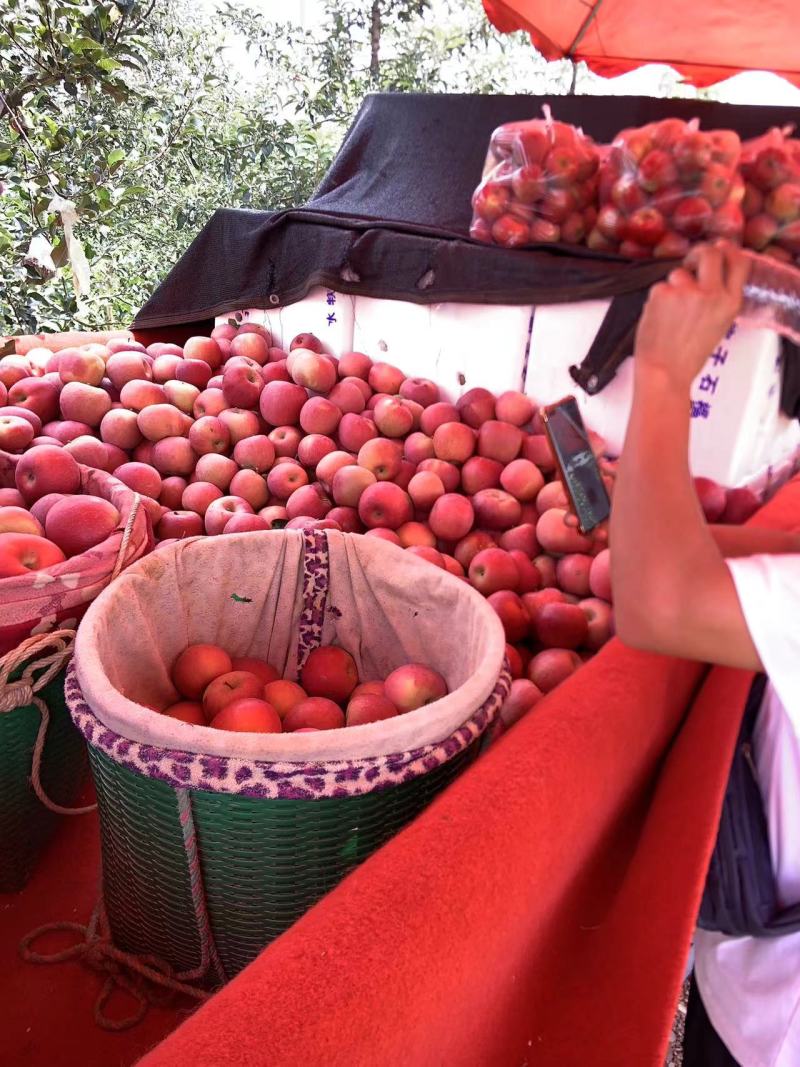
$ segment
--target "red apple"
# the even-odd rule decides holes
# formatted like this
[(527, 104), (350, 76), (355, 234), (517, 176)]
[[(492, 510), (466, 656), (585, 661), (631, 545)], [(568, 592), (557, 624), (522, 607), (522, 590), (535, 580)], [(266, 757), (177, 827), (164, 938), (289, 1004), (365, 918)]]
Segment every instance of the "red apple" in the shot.
[(270, 338), (262, 336), (257, 333), (248, 331), (240, 332), (230, 342), (230, 355), (234, 357), (243, 356), (260, 365), (266, 364), (269, 360)]
[(729, 524), (740, 524), (746, 522), (761, 506), (760, 500), (750, 489), (744, 488), (727, 489), (725, 509), (719, 521)]
[(276, 523), (285, 524), (288, 522), (288, 516), (285, 507), (277, 505), (270, 505), (265, 508), (260, 509), (259, 516), (264, 519), (267, 524), (268, 528), (273, 529)]
[(251, 733), (282, 733), (281, 720), (276, 710), (266, 701), (253, 697), (236, 699), (228, 704), (211, 719), (210, 725), (215, 729)]
[(701, 507), (708, 523), (717, 523), (721, 518), (726, 508), (726, 494), (725, 489), (712, 480), (707, 478), (696, 477), (694, 481), (694, 488)]
[(198, 456), (210, 453), (224, 454), (228, 450), (230, 443), (230, 436), (226, 427), (218, 417), (204, 416), (196, 421), (189, 429), (188, 438), (190, 444)]
[(359, 378), (365, 381), (368, 379), (369, 373), (372, 366), (372, 360), (366, 354), (358, 352), (350, 352), (345, 354), (339, 359), (338, 370), (340, 378), (353, 377)]
[(462, 420), (470, 426), (477, 429), (485, 422), (494, 419), (495, 411), (495, 398), (488, 390), (479, 387), (468, 390), (457, 402), (457, 410)]
[(459, 468), (452, 463), (434, 458), (421, 461), (417, 467), (417, 471), (428, 471), (437, 475), (441, 480), (447, 493), (453, 493), (457, 491), (460, 483), (460, 477)]
[(294, 520), (302, 517), (316, 519), (324, 519), (331, 507), (331, 502), (318, 482), (312, 484), (299, 487), (291, 493), (286, 502), (286, 509), (290, 520)]
[(400, 471), (402, 459), (402, 451), (400, 445), (395, 441), (381, 437), (377, 437), (366, 442), (358, 452), (357, 460), (359, 465), (371, 471), (379, 481), (390, 481), (396, 478)]
[(529, 678), (542, 693), (548, 693), (573, 673), (581, 664), (581, 658), (572, 650), (549, 648), (535, 655), (529, 664), (528, 673)]
[(448, 692), (447, 684), (442, 676), (431, 668), (422, 664), (412, 663), (397, 668), (389, 674), (384, 683), (385, 697), (397, 708), (399, 713), (405, 713), (429, 704), (446, 696)]
[(591, 551), (592, 547), (591, 539), (583, 535), (576, 529), (566, 525), (565, 520), (568, 511), (562, 508), (551, 508), (542, 514), (537, 524), (536, 531), (537, 538), (544, 551), (557, 554), (578, 553)]
[(134, 491), (157, 500), (161, 490), (162, 482), (161, 476), (156, 469), (149, 465), (135, 462), (129, 462), (121, 465), (114, 470), (113, 475)]
[[(232, 407), (251, 409), (258, 408), (260, 395), (265, 386), (260, 369), (247, 365), (233, 365), (227, 364), (223, 372), (222, 393), (226, 404)], [(248, 335), (260, 340), (255, 335)]]
[(189, 537), (198, 536), (204, 534), (204, 528), (201, 516), (193, 511), (187, 510), (167, 510), (161, 516), (157, 524), (157, 536), (161, 542), (168, 539), (180, 540)]
[(106, 364), (105, 373), (115, 389), (120, 391), (127, 382), (135, 380), (145, 380), (150, 381), (153, 377), (151, 364), (147, 356), (136, 352), (120, 352), (111, 355)]
[(202, 697), (205, 712), (209, 720), (213, 720), (222, 710), (235, 701), (250, 698), (261, 698), (264, 690), (264, 684), (254, 675), (245, 671), (230, 671), (216, 676), (207, 684)]
[(300, 682), (309, 696), (316, 697), (324, 697), (341, 703), (349, 697), (359, 682), (358, 673), (354, 659), (346, 650), (337, 646), (330, 645), (316, 648), (309, 655), (300, 673)]
[(106, 373), (105, 361), (98, 355), (78, 349), (66, 349), (59, 353), (58, 370), (59, 375), (63, 383), (80, 382), (92, 386), (99, 386)]
[(163, 476), (189, 476), (195, 469), (197, 461), (197, 456), (186, 437), (175, 436), (165, 438), (156, 442), (153, 447), (152, 464)]
[(237, 533), (264, 532), (271, 528), (267, 521), (258, 514), (240, 513), (233, 514), (226, 524), (223, 531), (225, 535)]
[(12, 505), (0, 505), (0, 533), (24, 533), (39, 536), (44, 536), (44, 531), (40, 522), (25, 507)]
[(151, 370), (153, 380), (158, 383), (163, 384), (175, 379), (175, 372), (178, 364), (182, 358), (182, 355), (168, 353), (157, 355), (154, 359)]
[(5, 532), (0, 534), (0, 578), (13, 577), (27, 574), (32, 571), (48, 568), (64, 561), (65, 556), (59, 547), (44, 537), (34, 534)]
[(590, 593), (590, 571), (593, 560), (591, 556), (580, 553), (570, 553), (561, 557), (556, 564), (556, 576), (559, 587), (565, 592), (581, 597), (588, 597)]
[(142, 435), (138, 427), (137, 413), (121, 409), (115, 409), (108, 412), (103, 418), (100, 424), (99, 433), (103, 442), (114, 445), (126, 450), (133, 450), (142, 440)]
[(271, 441), (262, 433), (257, 435), (239, 440), (233, 450), (233, 458), (240, 468), (253, 470), (260, 474), (264, 474), (272, 468), (275, 460), (275, 450)]
[(365, 536), (372, 536), (386, 541), (400, 547), (400, 542), (399, 538), (395, 532), (387, 528), (379, 527), (365, 530)]
[(431, 438), (438, 427), (447, 423), (460, 422), (460, 416), (458, 410), (454, 405), (444, 402), (437, 402), (426, 408), (423, 412), (420, 419), (420, 426), (423, 433)]
[(110, 501), (91, 495), (80, 495), (63, 499), (50, 508), (45, 519), (45, 530), (47, 538), (58, 545), (67, 556), (74, 556), (93, 548), (107, 539), (120, 522), (120, 514)]
[(440, 425), (433, 434), (433, 446), (435, 455), (438, 459), (450, 462), (463, 463), (474, 453), (476, 445), (476, 435), (473, 429), (461, 422), (451, 422)]
[(361, 521), (369, 528), (380, 526), (395, 529), (411, 519), (413, 515), (412, 503), (407, 493), (397, 485), (387, 481), (382, 481), (365, 489), (360, 498), (358, 510)]
[(468, 569), (475, 556), (486, 548), (497, 547), (495, 540), (487, 531), (479, 530), (473, 530), (458, 541), (454, 550), (454, 557), (461, 567)]
[(262, 380), (266, 384), (273, 381), (282, 381), (291, 383), (291, 379), (287, 369), (289, 361), (285, 360), (269, 363), (261, 369)]
[(516, 590), (520, 583), (519, 571), (515, 560), (506, 551), (496, 547), (491, 547), (482, 550), (475, 555), (469, 564), (468, 574), (471, 584), (485, 596), (501, 590)]
[(486, 489), (478, 492), (472, 498), (476, 521), (480, 526), (490, 529), (505, 530), (519, 524), (521, 517), (521, 507), (519, 502), (507, 492), (497, 489)]
[(298, 463), (288, 463), (274, 466), (269, 472), (267, 479), (267, 485), (269, 492), (279, 500), (286, 501), (298, 489), (308, 484), (308, 476), (304, 469)]
[(378, 436), (378, 430), (374, 423), (358, 414), (350, 412), (343, 415), (338, 427), (338, 438), (343, 448), (356, 453), (369, 441)]
[(278, 426), (269, 433), (268, 438), (273, 445), (277, 458), (296, 458), (302, 435), (301, 431), (294, 426)]
[(204, 517), (205, 530), (208, 535), (215, 536), (223, 533), (231, 516), (238, 513), (253, 514), (253, 508), (247, 501), (240, 497), (230, 496), (224, 496), (210, 503), (207, 508)]
[(384, 695), (372, 693), (364, 693), (352, 696), (347, 705), (346, 716), (346, 726), (356, 726), (383, 720), (398, 715), (398, 710)]
[(500, 547), (508, 551), (515, 550), (523, 551), (531, 559), (539, 553), (539, 545), (536, 536), (536, 529), (534, 523), (523, 523), (505, 531), (499, 536), (498, 543)]
[(473, 197), (473, 210), (487, 222), (492, 222), (500, 218), (510, 205), (511, 194), (508, 188), (495, 181), (487, 181), (482, 184)]
[(332, 700), (322, 697), (311, 697), (299, 702), (287, 711), (283, 718), (283, 729), (287, 732), (298, 732), (309, 729), (318, 730), (337, 729), (345, 726), (345, 716), (341, 709)]
[(692, 196), (683, 199), (675, 208), (672, 215), (672, 225), (679, 233), (693, 241), (705, 235), (712, 217), (712, 207), (704, 197)]
[(182, 701), (173, 704), (164, 709), (162, 714), (186, 723), (193, 725), (205, 726), (207, 722), (202, 706), (199, 702)]
[(232, 478), (229, 488), (229, 492), (231, 496), (239, 497), (247, 501), (255, 511), (267, 505), (269, 498), (269, 494), (266, 482), (261, 475), (252, 470), (245, 469), (240, 471)]
[(334, 501), (341, 506), (356, 508), (364, 491), (370, 486), (376, 484), (375, 474), (365, 468), (355, 465), (347, 465), (338, 470), (334, 475), (331, 488)]
[(300, 385), (288, 382), (272, 381), (265, 385), (260, 397), (260, 409), (262, 417), (274, 427), (287, 426), (296, 426), (299, 421), (300, 413), (307, 399), (306, 390)]
[(182, 496), (187, 487), (187, 482), (184, 478), (177, 476), (168, 476), (162, 480), (162, 485), (159, 497), (160, 504), (170, 510), (180, 509), (182, 502)]
[(500, 711), (500, 717), (507, 730), (516, 723), (542, 699), (543, 693), (528, 679), (519, 678), (512, 681), (510, 692)]
[(351, 381), (338, 381), (328, 394), (328, 399), (337, 406), (342, 413), (360, 414), (366, 406), (363, 392)]
[(197, 461), (194, 475), (197, 481), (209, 482), (225, 492), (229, 487), (231, 480), (238, 470), (237, 464), (231, 459), (214, 453), (210, 453), (200, 457)]
[(200, 516), (204, 516), (209, 505), (223, 496), (222, 490), (217, 486), (209, 482), (198, 481), (186, 486), (182, 493), (181, 500), (182, 508), (195, 513)]
[(596, 597), (611, 602), (612, 596), (610, 558), (610, 553), (608, 549), (603, 549), (592, 561), (589, 579), (591, 593)]
[(313, 470), (323, 458), (336, 450), (336, 442), (330, 437), (320, 434), (309, 434), (301, 439), (297, 448), (297, 458), (302, 465)]
[(503, 589), (489, 594), (488, 601), (501, 620), (508, 641), (521, 641), (527, 636), (530, 623), (529, 616), (521, 599), (514, 591)]
[(16, 487), (28, 504), (47, 494), (54, 493), (72, 494), (78, 491), (81, 479), (79, 467), (75, 459), (63, 449), (55, 446), (35, 446), (23, 455), (17, 464), (15, 471)]
[[(42, 422), (52, 421), (58, 417), (59, 405), (59, 390), (54, 384), (41, 378), (30, 377), (19, 380), (8, 389), (8, 400), (12, 406), (26, 408), (38, 415)], [(87, 421), (83, 419), (78, 421)]]
[[(0, 506), (7, 506), (24, 507), (25, 503), (24, 499), (17, 489), (13, 488), (0, 488)], [(32, 506), (31, 512), (34, 513)], [(61, 494), (52, 494), (59, 496)]]
[(34, 440), (34, 427), (26, 420), (21, 417), (5, 415), (0, 409), (0, 449), (9, 452), (21, 452)]
[(331, 435), (337, 431), (341, 417), (340, 409), (329, 400), (321, 396), (309, 398), (301, 409), (299, 418), (302, 429), (309, 434)]
[(188, 338), (183, 347), (183, 353), (185, 360), (203, 361), (211, 368), (215, 370), (222, 365), (223, 354), (216, 340), (210, 337), (197, 336)]
[(614, 630), (612, 609), (609, 603), (599, 598), (587, 598), (579, 601), (579, 606), (586, 616), (588, 627), (588, 635), (584, 643), (585, 647), (592, 651), (598, 651), (613, 635)]
[(458, 542), (469, 533), (475, 521), (475, 515), (473, 506), (469, 499), (459, 494), (447, 492), (436, 499), (431, 510), (428, 520), (431, 529), (435, 535), (444, 541), (451, 542)]
[(323, 353), (324, 349), (321, 341), (312, 333), (305, 332), (296, 335), (290, 344), (290, 352), (299, 348), (309, 350), (315, 353)]
[(435, 503), (445, 492), (443, 483), (438, 476), (428, 471), (421, 471), (414, 475), (409, 483), (407, 490), (416, 508), (425, 511), (429, 511)]
[(374, 409), (375, 415), (375, 423), (381, 434), (389, 438), (405, 437), (412, 429), (414, 422), (414, 417), (412, 411), (403, 400), (394, 396), (386, 396), (379, 400)]

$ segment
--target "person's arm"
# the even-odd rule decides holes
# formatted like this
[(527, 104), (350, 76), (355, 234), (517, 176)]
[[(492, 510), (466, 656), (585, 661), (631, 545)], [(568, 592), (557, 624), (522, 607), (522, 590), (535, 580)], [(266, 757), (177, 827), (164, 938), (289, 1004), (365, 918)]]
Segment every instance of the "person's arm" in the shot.
[(762, 667), (748, 630), (732, 578), (696, 497), (689, 466), (690, 386), (709, 354), (736, 316), (747, 271), (746, 261), (729, 247), (697, 247), (682, 267), (653, 289), (640, 322), (636, 340), (634, 400), (623, 453), (618, 467), (610, 527), (612, 578), (617, 635), (631, 646), (670, 655), (756, 670)]
[(774, 555), (793, 554), (800, 554), (800, 532), (780, 530), (751, 526), (711, 525), (709, 529), (717, 547), (724, 559), (732, 559), (764, 554)]

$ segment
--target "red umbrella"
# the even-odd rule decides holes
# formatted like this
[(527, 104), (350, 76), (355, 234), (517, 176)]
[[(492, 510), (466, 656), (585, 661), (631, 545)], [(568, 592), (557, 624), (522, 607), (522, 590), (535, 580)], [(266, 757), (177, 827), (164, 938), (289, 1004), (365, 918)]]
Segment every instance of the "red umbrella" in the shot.
[(548, 60), (567, 58), (584, 61), (595, 73), (613, 77), (648, 63), (668, 64), (696, 86), (707, 86), (747, 70), (769, 70), (800, 86), (800, 48), (797, 43), (797, 0), (642, 0), (482, 0), (489, 20), (502, 32), (528, 31), (535, 46)]

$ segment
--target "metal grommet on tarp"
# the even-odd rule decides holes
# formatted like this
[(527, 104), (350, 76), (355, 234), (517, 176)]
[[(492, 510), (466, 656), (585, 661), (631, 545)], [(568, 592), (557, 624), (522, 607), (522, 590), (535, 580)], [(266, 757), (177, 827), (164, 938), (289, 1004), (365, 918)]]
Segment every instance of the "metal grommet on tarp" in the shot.
[(277, 306), (280, 302), (280, 298), (276, 293), (272, 293), (269, 297), (269, 303), (274, 306)]

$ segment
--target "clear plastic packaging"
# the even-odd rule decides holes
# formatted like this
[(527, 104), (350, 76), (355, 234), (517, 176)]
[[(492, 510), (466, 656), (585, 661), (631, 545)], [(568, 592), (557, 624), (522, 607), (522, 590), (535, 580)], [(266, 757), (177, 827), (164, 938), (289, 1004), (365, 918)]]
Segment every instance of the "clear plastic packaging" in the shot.
[(473, 217), (470, 233), (476, 239), (512, 248), (542, 243), (581, 244), (593, 227), (596, 219), (596, 195), (599, 152), (595, 143), (578, 128), (554, 120), (546, 106), (544, 118), (506, 124), (498, 128), (492, 135), (481, 182), (472, 197)]
[(800, 258), (800, 140), (790, 138), (793, 127), (773, 128), (762, 136), (744, 144), (742, 152), (741, 171), (746, 184), (743, 205), (745, 223), (743, 243), (747, 247), (785, 263), (799, 262)]
[(729, 130), (700, 131), (698, 119), (687, 121), (672, 118), (621, 132), (607, 150), (599, 169), (597, 223), (586, 239), (589, 247), (599, 251), (617, 252), (631, 258), (681, 258), (695, 242), (721, 237), (740, 242), (744, 223), (741, 204), (744, 196), (744, 184), (738, 170), (741, 150), (739, 135)]
[(772, 329), (800, 345), (800, 271), (795, 267), (778, 261), (773, 257), (746, 252), (750, 263), (750, 272), (744, 288), (744, 299), (739, 318), (743, 321), (756, 326)]

